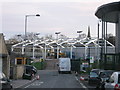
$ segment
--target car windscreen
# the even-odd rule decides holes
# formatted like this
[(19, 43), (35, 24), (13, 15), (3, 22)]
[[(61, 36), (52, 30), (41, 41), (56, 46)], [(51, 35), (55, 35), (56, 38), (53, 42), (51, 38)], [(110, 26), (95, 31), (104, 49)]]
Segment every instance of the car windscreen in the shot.
[(114, 71), (107, 71), (106, 74), (109, 78), (110, 77)]
[(98, 77), (97, 73), (93, 72), (90, 72), (90, 77)]
[(104, 71), (106, 72), (101, 72), (100, 75), (101, 79), (102, 78), (108, 77), (109, 78), (113, 72), (111, 71)]
[(97, 70), (93, 70), (90, 72), (95, 72), (95, 73), (99, 74), (99, 72), (100, 70), (95, 69)]
[(120, 83), (120, 73), (118, 76), (118, 83)]

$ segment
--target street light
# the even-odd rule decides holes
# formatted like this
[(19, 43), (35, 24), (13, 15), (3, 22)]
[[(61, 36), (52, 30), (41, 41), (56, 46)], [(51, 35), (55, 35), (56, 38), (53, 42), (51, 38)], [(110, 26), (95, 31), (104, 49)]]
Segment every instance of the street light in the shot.
[(21, 42), (22, 40), (21, 36), (23, 35), (19, 34), (16, 36), (18, 37), (18, 41)]
[(57, 46), (57, 60), (59, 57), (59, 52), (58, 41), (58, 35), (62, 32), (55, 32), (55, 33), (57, 36), (56, 40)]
[(38, 14), (34, 15), (25, 15), (25, 41), (27, 38), (27, 17), (34, 16), (41, 16)]
[(82, 31), (77, 31), (78, 35), (79, 33), (79, 39), (80, 37), (80, 33), (82, 33)]
[(55, 33), (57, 36), (56, 41), (58, 41), (58, 34), (62, 33), (60, 32), (55, 32)]
[(40, 38), (37, 36), (41, 34), (39, 33), (34, 33), (33, 36), (33, 41), (38, 40)]

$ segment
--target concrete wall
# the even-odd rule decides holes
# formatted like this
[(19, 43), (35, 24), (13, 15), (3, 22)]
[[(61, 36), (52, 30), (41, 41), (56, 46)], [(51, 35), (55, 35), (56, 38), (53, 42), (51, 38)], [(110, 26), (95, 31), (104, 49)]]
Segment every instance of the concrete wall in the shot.
[(5, 75), (9, 78), (10, 76), (10, 59), (8, 55), (3, 57), (2, 58), (2, 70)]
[(22, 79), (22, 78), (24, 71), (24, 65), (17, 65), (13, 67), (13, 79)]
[(24, 71), (24, 66), (22, 65), (17, 65), (16, 69), (17, 73), (16, 71), (17, 75), (16, 74), (17, 78), (18, 79), (22, 78)]

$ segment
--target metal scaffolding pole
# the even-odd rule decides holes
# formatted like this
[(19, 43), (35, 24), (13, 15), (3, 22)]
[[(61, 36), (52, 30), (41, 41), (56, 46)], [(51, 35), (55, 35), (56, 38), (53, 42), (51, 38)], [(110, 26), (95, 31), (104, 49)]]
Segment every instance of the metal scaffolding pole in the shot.
[(71, 48), (70, 57), (72, 60), (72, 54), (73, 48), (71, 44)]

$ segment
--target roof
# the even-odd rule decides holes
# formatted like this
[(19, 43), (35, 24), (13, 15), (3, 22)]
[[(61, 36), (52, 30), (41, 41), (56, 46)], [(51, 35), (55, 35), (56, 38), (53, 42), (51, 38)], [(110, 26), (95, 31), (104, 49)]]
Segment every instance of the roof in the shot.
[(97, 12), (96, 10), (95, 14), (98, 18), (103, 20), (104, 21), (108, 22), (117, 23), (119, 19), (117, 18), (119, 18), (120, 8), (120, 1), (118, 2), (114, 2), (102, 5), (103, 6), (98, 7)]
[(8, 53), (5, 43), (4, 37), (2, 33), (0, 33), (0, 57), (2, 55), (3, 56), (8, 55)]
[[(79, 40), (75, 39), (69, 39), (61, 41), (62, 40), (58, 40), (58, 44), (56, 41), (57, 40), (54, 40), (50, 42), (46, 41), (48, 40), (40, 41), (28, 41), (30, 42), (24, 41), (19, 43), (12, 46), (12, 50), (13, 52), (14, 48), (18, 48), (29, 47), (33, 47), (34, 44), (35, 47), (39, 46), (37, 47), (44, 48), (46, 44), (47, 48), (49, 45), (49, 48), (56, 48), (58, 46), (62, 48), (69, 47), (74, 47), (72, 48), (81, 47), (86, 47), (87, 46), (92, 47), (99, 46), (100, 47), (105, 44), (103, 44), (104, 42), (102, 41), (105, 41), (107, 46), (113, 47), (114, 49), (115, 46), (106, 40), (99, 39), (99, 41), (98, 40), (97, 38), (92, 38), (92, 36), (89, 40), (88, 37), (85, 38)], [(99, 44), (97, 43), (99, 42)]]

